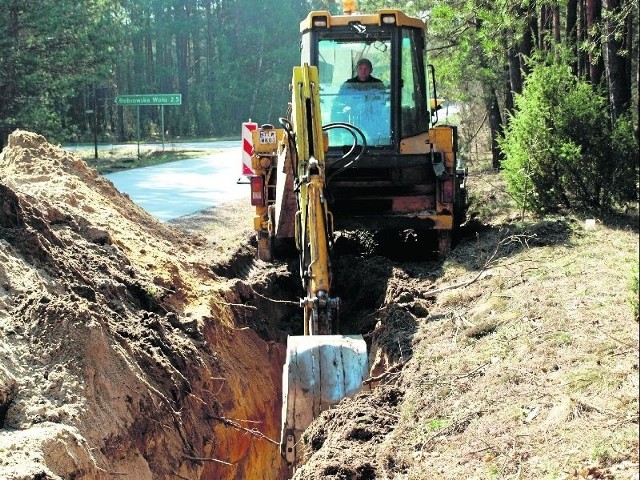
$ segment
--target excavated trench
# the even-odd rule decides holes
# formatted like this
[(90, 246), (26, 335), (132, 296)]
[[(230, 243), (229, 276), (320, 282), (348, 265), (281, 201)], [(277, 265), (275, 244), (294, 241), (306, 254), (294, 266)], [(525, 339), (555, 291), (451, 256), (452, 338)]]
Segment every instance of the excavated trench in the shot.
[[(424, 294), (439, 274), (441, 264), (435, 248), (437, 244), (433, 236), (421, 236), (412, 232), (372, 234), (359, 232), (337, 234), (332, 257), (332, 265), (334, 293), (342, 299), (340, 314), (340, 334), (362, 334), (367, 343), (372, 377), (378, 375), (399, 362), (408, 360), (412, 354), (412, 342), (419, 319), (428, 315), (431, 300)], [(285, 248), (279, 252), (279, 258), (271, 264), (254, 260), (255, 244), (241, 248), (226, 264), (214, 267), (215, 274), (228, 278), (233, 284), (226, 300), (231, 304), (237, 325), (251, 328), (266, 341), (286, 344), (287, 335), (302, 335), (302, 312), (297, 300), (302, 294), (297, 254), (293, 248)]]
[[(427, 299), (421, 298), (420, 291), (408, 281), (410, 276), (419, 283), (436, 278), (439, 266), (439, 257), (436, 250), (437, 242), (432, 235), (420, 235), (411, 231), (399, 232), (381, 232), (374, 234), (363, 232), (338, 232), (332, 251), (332, 279), (333, 295), (341, 297), (339, 334), (360, 334), (367, 338), (373, 338), (381, 307), (392, 308), (399, 304), (411, 314), (421, 316), (426, 313)], [(230, 260), (223, 264), (212, 267), (215, 274), (235, 282), (229, 293), (235, 319), (238, 325), (250, 327), (264, 340), (285, 343), (287, 335), (302, 335), (302, 312), (298, 300), (303, 294), (297, 254), (294, 248), (288, 245), (279, 249), (277, 259), (270, 263), (255, 260), (255, 245), (251, 244), (240, 248)]]
[[(287, 335), (302, 333), (302, 313), (297, 301), (302, 295), (297, 254), (286, 247), (277, 261), (268, 264), (254, 259), (255, 247), (244, 239), (226, 262), (229, 240), (245, 227), (209, 218), (187, 234), (156, 221), (75, 156), (49, 144), (40, 135), (17, 131), (0, 157), (0, 313), (4, 320), (0, 326), (0, 448), (9, 453), (0, 468), (0, 476), (23, 478), (112, 478), (112, 473), (138, 480), (170, 478), (283, 478), (278, 449), (281, 372)], [(412, 341), (419, 319), (427, 316), (431, 300), (425, 293), (439, 275), (441, 265), (433, 255), (433, 244), (413, 233), (369, 235), (355, 232), (336, 235), (333, 262), (333, 294), (342, 298), (340, 333), (362, 334), (367, 342), (373, 376), (412, 354)]]

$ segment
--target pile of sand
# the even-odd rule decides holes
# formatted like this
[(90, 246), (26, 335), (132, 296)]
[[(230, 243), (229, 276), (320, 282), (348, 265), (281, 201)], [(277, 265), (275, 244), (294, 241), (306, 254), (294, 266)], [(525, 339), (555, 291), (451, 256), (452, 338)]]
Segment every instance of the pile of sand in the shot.
[(277, 444), (268, 440), (279, 436), (279, 388), (283, 349), (265, 342), (249, 329), (236, 329), (230, 309), (222, 300), (226, 287), (202, 261), (202, 242), (152, 218), (78, 158), (31, 132), (15, 131), (0, 158), (0, 428), (0, 477), (16, 479), (47, 478), (127, 479), (198, 478), (256, 478), (278, 478), (281, 470)]

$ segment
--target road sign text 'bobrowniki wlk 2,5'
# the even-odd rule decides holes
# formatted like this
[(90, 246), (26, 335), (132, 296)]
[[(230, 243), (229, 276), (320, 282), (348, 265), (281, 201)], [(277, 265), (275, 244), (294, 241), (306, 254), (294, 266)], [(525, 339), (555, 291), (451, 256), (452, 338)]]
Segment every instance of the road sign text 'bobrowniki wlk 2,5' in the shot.
[(182, 94), (135, 94), (133, 95), (120, 95), (116, 97), (116, 104), (120, 106), (134, 106), (157, 105), (182, 105)]

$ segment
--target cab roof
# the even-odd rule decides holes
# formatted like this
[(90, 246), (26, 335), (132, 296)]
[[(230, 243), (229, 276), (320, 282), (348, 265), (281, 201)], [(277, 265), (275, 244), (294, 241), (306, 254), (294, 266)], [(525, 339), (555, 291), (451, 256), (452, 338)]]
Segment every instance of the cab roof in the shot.
[(387, 25), (406, 26), (424, 29), (426, 24), (420, 19), (408, 16), (401, 11), (396, 9), (381, 9), (373, 14), (333, 15), (328, 11), (312, 11), (307, 16), (300, 24), (300, 31), (303, 32), (316, 28), (327, 28), (343, 26), (347, 26), (352, 23), (359, 23), (363, 25), (375, 25), (380, 26)]

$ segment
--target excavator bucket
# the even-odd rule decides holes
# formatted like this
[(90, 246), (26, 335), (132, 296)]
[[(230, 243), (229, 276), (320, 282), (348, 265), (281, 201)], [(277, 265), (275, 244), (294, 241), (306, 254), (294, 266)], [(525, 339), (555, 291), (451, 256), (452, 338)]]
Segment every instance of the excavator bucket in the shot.
[(300, 455), (298, 443), (303, 432), (322, 411), (336, 404), (343, 398), (352, 396), (360, 391), (369, 373), (366, 343), (361, 335), (306, 335), (306, 336), (288, 336), (286, 361), (283, 370), (283, 389), (281, 450), (288, 464), (294, 464)]

